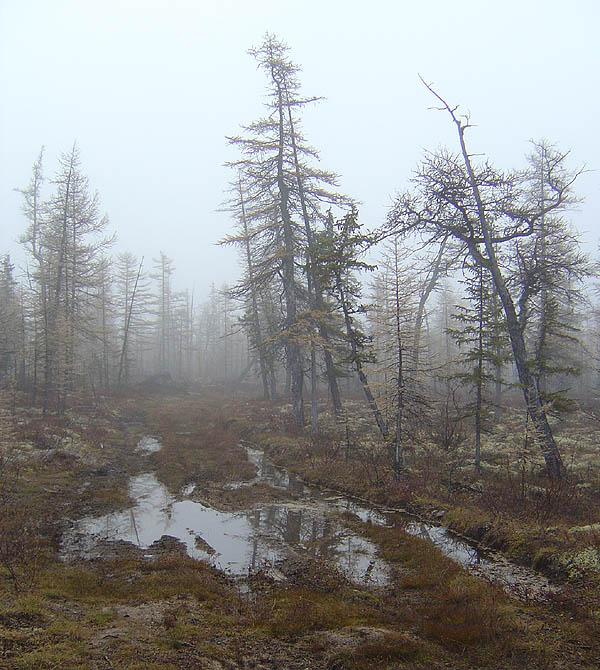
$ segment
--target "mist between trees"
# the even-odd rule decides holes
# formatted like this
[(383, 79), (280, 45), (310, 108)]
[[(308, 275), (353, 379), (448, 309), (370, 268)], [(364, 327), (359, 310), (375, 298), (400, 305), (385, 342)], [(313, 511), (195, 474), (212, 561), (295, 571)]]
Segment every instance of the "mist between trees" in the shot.
[(114, 240), (106, 235), (107, 221), (84, 173), (77, 145), (63, 155), (51, 178), (46, 177), (42, 151), (34, 164), (30, 183), (21, 189), (25, 222), (21, 241), (29, 256), (24, 272), (18, 275), (6, 254), (0, 266), (0, 381), (7, 388), (26, 393), (47, 412), (65, 413), (73, 392), (90, 391), (97, 397), (127, 386), (169, 382), (257, 383), (266, 400), (289, 399), (295, 429), (317, 431), (325, 393), (330, 411), (343, 418), (345, 397), (363, 392), (382, 439), (389, 444), (397, 477), (403, 468), (413, 425), (444, 409), (451, 441), (451, 417), (474, 422), (474, 465), (478, 469), (485, 426), (500, 420), (504, 407), (520, 405), (551, 477), (561, 477), (565, 469), (549, 418), (571, 410), (575, 403), (596, 403), (599, 375), (599, 314), (594, 264), (582, 251), (567, 214), (577, 201), (577, 178), (583, 168), (570, 165), (569, 154), (547, 140), (534, 141), (520, 169), (505, 172), (468, 151), (469, 119), (426, 83), (433, 100), (457, 131), (456, 146), (424, 153), (407, 192), (397, 195), (387, 217), (376, 230), (362, 228), (357, 203), (337, 189), (337, 175), (319, 167), (319, 156), (302, 132), (302, 110), (320, 99), (301, 92), (300, 71), (283, 42), (267, 33), (262, 44), (249, 52), (265, 76), (266, 113), (227, 139), (239, 156), (229, 163), (232, 177), (224, 208), (231, 213), (234, 228), (220, 242), (238, 247), (243, 277), (233, 286), (212, 287), (208, 301), (197, 305), (192, 291), (174, 291), (175, 261), (161, 252), (150, 261), (129, 253), (109, 254)]

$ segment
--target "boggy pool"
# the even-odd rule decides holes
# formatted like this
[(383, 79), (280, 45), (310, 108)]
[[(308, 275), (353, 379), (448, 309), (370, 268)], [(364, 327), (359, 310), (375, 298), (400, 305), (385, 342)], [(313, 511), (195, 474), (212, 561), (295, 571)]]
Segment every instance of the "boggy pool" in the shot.
[[(343, 526), (338, 508), (316, 492), (312, 492), (298, 480), (270, 464), (259, 451), (249, 449), (249, 458), (257, 467), (256, 481), (264, 481), (274, 487), (291, 491), (295, 501), (257, 504), (241, 512), (223, 512), (189, 499), (194, 487), (186, 487), (177, 498), (150, 472), (134, 476), (129, 481), (129, 495), (135, 503), (130, 509), (97, 517), (87, 517), (79, 520), (63, 535), (62, 552), (64, 557), (77, 556), (88, 558), (101, 557), (107, 550), (107, 543), (125, 541), (147, 551), (162, 536), (170, 536), (182, 542), (191, 557), (206, 561), (235, 576), (245, 576), (260, 570), (270, 570), (280, 561), (295, 555), (310, 556), (330, 562), (356, 582), (383, 585), (388, 581), (389, 571), (384, 562), (378, 558), (375, 545)], [(156, 450), (156, 438), (144, 438), (136, 450), (149, 453)], [(230, 486), (241, 486), (253, 484), (241, 482)]]
[[(421, 537), (437, 547), (445, 554), (479, 576), (502, 585), (506, 590), (520, 597), (542, 600), (558, 589), (533, 570), (512, 564), (499, 554), (484, 554), (443, 527), (417, 520), (397, 510), (371, 508), (334, 492), (313, 490), (284, 469), (273, 465), (260, 450), (246, 446), (249, 460), (256, 466), (257, 475), (252, 481), (229, 484), (230, 489), (262, 482), (290, 492), (293, 501), (256, 504), (242, 512), (223, 512), (191, 499), (193, 486), (185, 487), (177, 498), (150, 472), (134, 476), (129, 480), (129, 496), (136, 502), (130, 509), (98, 517), (87, 517), (77, 521), (63, 535), (62, 552), (65, 558), (77, 556), (92, 558), (103, 556), (111, 542), (128, 542), (152, 556), (152, 545), (165, 536), (177, 538), (192, 558), (207, 561), (231, 575), (242, 577), (264, 569), (276, 575), (275, 567), (280, 561), (299, 555), (327, 561), (341, 570), (354, 582), (375, 585), (386, 585), (390, 576), (390, 569), (377, 555), (377, 549), (374, 544), (344, 526), (341, 515), (346, 511), (374, 524), (400, 525), (404, 531)], [(135, 447), (138, 452), (151, 453), (160, 449), (159, 439), (147, 436)]]

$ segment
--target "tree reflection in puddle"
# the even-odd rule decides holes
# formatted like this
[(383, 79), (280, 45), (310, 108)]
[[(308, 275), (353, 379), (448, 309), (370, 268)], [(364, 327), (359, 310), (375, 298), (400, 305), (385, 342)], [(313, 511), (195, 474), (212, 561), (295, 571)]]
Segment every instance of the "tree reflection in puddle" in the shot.
[[(127, 541), (145, 550), (164, 535), (180, 539), (191, 557), (209, 562), (233, 575), (243, 576), (295, 555), (310, 556), (332, 562), (355, 582), (384, 585), (389, 581), (389, 567), (378, 558), (375, 545), (344, 527), (341, 518), (344, 513), (356, 515), (364, 521), (382, 525), (394, 525), (433, 544), (449, 557), (481, 577), (498, 583), (508, 591), (524, 598), (545, 599), (556, 589), (546, 578), (529, 569), (512, 564), (499, 555), (483, 555), (474, 547), (458, 538), (445, 528), (419, 521), (395, 510), (379, 510), (367, 507), (334, 492), (310, 489), (298, 478), (268, 461), (263, 452), (247, 447), (248, 457), (257, 469), (256, 477), (248, 482), (236, 482), (228, 486), (234, 489), (262, 482), (288, 492), (293, 502), (259, 504), (240, 513), (222, 512), (188, 499), (195, 487), (189, 486), (182, 491), (183, 500), (176, 500), (151, 472), (132, 477), (129, 484), (129, 493), (136, 506), (123, 512), (78, 521), (63, 537), (63, 556), (100, 557), (102, 542)], [(160, 443), (153, 437), (137, 446), (148, 454), (160, 448)]]
[(63, 555), (77, 555), (91, 558), (99, 555), (98, 545), (103, 541), (125, 541), (145, 549), (164, 535), (177, 538), (185, 545), (187, 553), (193, 558), (205, 560), (234, 575), (242, 576), (295, 554), (308, 555), (333, 562), (354, 581), (382, 584), (387, 582), (388, 572), (385, 564), (376, 557), (376, 546), (343, 527), (323, 501), (303, 501), (291, 504), (266, 504), (238, 513), (222, 512), (191, 500), (177, 501), (157, 479), (152, 472), (130, 478), (129, 494), (136, 503), (132, 509), (99, 517), (89, 517), (76, 522), (63, 538)]

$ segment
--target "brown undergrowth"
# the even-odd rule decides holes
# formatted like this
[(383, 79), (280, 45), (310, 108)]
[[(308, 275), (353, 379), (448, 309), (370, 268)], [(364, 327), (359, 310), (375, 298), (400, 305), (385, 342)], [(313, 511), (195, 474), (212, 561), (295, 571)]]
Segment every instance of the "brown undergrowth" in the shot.
[[(36, 579), (15, 590), (9, 572), (0, 566), (0, 668), (67, 668), (171, 670), (177, 668), (359, 669), (423, 668), (595, 668), (599, 664), (592, 633), (562, 604), (564, 616), (544, 606), (513, 601), (495, 587), (472, 577), (419, 538), (404, 534), (400, 524), (393, 528), (379, 527), (348, 517), (347, 523), (379, 546), (380, 555), (391, 565), (391, 582), (386, 588), (370, 589), (352, 584), (328, 565), (300, 559), (280, 567), (286, 580), (274, 581), (268, 570), (247, 581), (243, 589), (210, 566), (190, 559), (173, 544), (149, 561), (136, 552), (113, 559), (64, 563), (50, 550), (36, 567)], [(252, 480), (255, 473), (239, 443), (241, 438), (258, 442), (276, 459), (314, 481), (384, 503), (450, 511), (449, 498), (434, 495), (436, 489), (414, 473), (395, 484), (391, 478), (385, 450), (378, 448), (367, 423), (355, 422), (341, 430), (333, 424), (316, 440), (288, 431), (287, 413), (222, 393), (195, 393), (188, 391), (119, 398), (111, 407), (82, 409), (59, 426), (23, 409), (14, 419), (12, 438), (22, 483), (16, 489), (26, 492), (32, 503), (12, 497), (41, 524), (34, 536), (51, 538), (48, 548), (56, 550), (61, 517), (118, 508), (127, 503), (126, 478), (150, 464), (173, 493), (192, 482), (208, 497), (217, 497), (224, 484)], [(134, 448), (142, 434), (155, 434), (164, 446), (160, 452), (142, 458)], [(457, 494), (469, 514), (477, 493), (466, 491)], [(435, 481), (444, 491), (441, 474)], [(56, 529), (44, 535), (42, 527)]]
[[(600, 503), (599, 468), (594, 433), (586, 434), (584, 428), (575, 421), (557, 426), (559, 440), (570, 452), (568, 477), (560, 482), (548, 480), (544, 475), (539, 456), (530, 449), (526, 453), (521, 442), (518, 415), (508, 415), (496, 433), (489, 437), (480, 473), (475, 472), (469, 452), (469, 432), (463, 428), (461, 440), (451, 445), (432, 442), (422, 431), (407, 453), (407, 465), (398, 482), (393, 479), (390, 454), (361, 419), (365, 412), (353, 407), (350, 425), (336, 425), (324, 415), (322, 432), (312, 437), (283, 433), (274, 419), (269, 423), (263, 417), (268, 411), (263, 407), (256, 413), (254, 438), (276, 462), (297, 472), (309, 482), (319, 486), (332, 487), (354, 496), (389, 507), (406, 509), (444, 524), (483, 546), (501, 550), (513, 560), (543, 570), (564, 584), (554, 600), (554, 609), (559, 616), (566, 612), (580, 621), (587, 634), (600, 634), (600, 549), (597, 510)], [(575, 442), (579, 429), (586, 438)]]

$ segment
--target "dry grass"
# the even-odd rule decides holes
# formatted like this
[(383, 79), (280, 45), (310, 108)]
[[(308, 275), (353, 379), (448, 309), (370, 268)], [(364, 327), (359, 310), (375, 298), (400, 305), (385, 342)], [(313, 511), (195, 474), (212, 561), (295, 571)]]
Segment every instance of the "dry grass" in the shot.
[(154, 399), (142, 404), (146, 418), (146, 424), (150, 433), (159, 436), (163, 449), (151, 456), (151, 462), (156, 468), (158, 477), (175, 494), (184, 486), (191, 483), (200, 484), (204, 483), (223, 484), (234, 481), (246, 481), (254, 477), (255, 469), (248, 462), (245, 450), (240, 445), (239, 425), (224, 412), (222, 399), (196, 396), (163, 399), (157, 404)]

